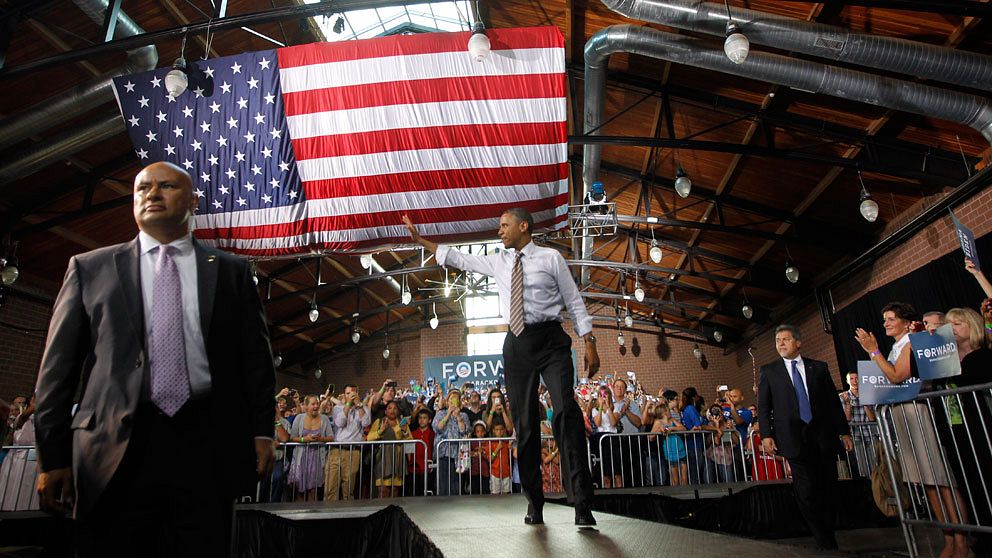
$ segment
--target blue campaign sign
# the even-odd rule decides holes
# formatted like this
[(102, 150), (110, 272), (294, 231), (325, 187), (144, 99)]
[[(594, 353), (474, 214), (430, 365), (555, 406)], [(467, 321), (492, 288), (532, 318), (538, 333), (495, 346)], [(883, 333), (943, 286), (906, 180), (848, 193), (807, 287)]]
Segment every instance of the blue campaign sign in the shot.
[(872, 361), (858, 361), (859, 400), (863, 405), (872, 405), (896, 403), (910, 401), (918, 396), (921, 388), (921, 381), (916, 378), (910, 378), (900, 384), (894, 384), (890, 382), (878, 366)]
[[(424, 358), (424, 380), (444, 386), (460, 386), (468, 382), (473, 383), (479, 391), (493, 387), (498, 383), (505, 386), (504, 375), (504, 366), (502, 354), (495, 355), (482, 355), (470, 356), (464, 355), (428, 358)], [(573, 365), (573, 382), (575, 381), (574, 368), (576, 355), (574, 349), (572, 353)]]
[(932, 335), (928, 332), (910, 334), (910, 341), (912, 348), (912, 355), (916, 361), (920, 378), (924, 380), (931, 380), (961, 375), (961, 369), (957, 347), (950, 324), (946, 324), (936, 329)]
[(492, 387), (497, 384), (505, 385), (503, 370), (503, 358), (501, 354), (496, 355), (456, 356), (424, 358), (424, 379), (428, 381), (432, 379), (434, 383), (446, 386), (458, 386), (468, 382), (474, 383), (478, 389), (484, 389)]
[(976, 270), (981, 270), (974, 234), (970, 229), (958, 220), (951, 210), (949, 210), (956, 232), (960, 244), (965, 257), (970, 259), (974, 264)]

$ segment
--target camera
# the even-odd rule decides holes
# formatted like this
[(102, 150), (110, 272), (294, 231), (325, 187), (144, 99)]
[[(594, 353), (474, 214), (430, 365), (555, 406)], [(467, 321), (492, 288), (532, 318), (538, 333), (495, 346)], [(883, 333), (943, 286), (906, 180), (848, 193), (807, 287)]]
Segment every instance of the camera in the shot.
[(395, 381), (391, 381), (393, 382), (388, 382), (386, 385), (387, 388), (394, 388), (394, 390), (397, 386), (397, 382)]

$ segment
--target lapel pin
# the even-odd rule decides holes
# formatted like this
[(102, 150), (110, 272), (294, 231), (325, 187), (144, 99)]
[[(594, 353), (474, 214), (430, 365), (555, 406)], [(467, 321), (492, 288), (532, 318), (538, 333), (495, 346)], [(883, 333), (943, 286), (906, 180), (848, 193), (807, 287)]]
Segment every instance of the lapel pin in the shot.
[(213, 262), (216, 260), (216, 256), (214, 255), (208, 255), (207, 257), (207, 261), (209, 262)]

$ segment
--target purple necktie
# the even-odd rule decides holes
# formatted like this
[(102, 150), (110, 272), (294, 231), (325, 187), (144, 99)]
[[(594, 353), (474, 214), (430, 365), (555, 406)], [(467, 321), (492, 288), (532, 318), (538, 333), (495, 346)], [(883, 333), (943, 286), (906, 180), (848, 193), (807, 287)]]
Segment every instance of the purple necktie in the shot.
[(151, 339), (149, 339), (151, 370), (151, 400), (162, 412), (171, 417), (177, 412), (190, 397), (190, 387), (186, 356), (183, 321), (182, 291), (179, 274), (173, 256), (178, 250), (175, 246), (161, 245), (157, 262), (152, 301), (151, 320)]

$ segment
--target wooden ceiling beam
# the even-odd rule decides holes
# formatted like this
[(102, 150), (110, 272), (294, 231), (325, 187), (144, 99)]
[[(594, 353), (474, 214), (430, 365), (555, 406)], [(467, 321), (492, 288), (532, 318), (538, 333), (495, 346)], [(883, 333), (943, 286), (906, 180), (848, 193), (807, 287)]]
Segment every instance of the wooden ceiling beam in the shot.
[[(794, 212), (797, 219), (803, 215), (829, 186), (833, 184), (843, 171), (842, 167), (835, 166), (831, 168), (796, 208)], [(965, 18), (959, 26), (949, 36), (944, 46), (953, 47), (963, 41), (969, 31), (977, 27), (976, 18)], [(866, 137), (876, 137), (883, 129), (898, 112), (889, 109), (879, 118), (871, 122), (864, 133)], [(751, 260), (751, 264), (754, 265), (767, 254), (776, 242), (769, 239), (754, 255)], [(856, 158), (863, 148), (859, 146), (851, 146), (842, 156), (846, 158)], [(791, 223), (784, 223), (775, 231), (780, 234), (784, 234), (790, 227)], [(726, 295), (735, 285), (729, 284), (720, 292), (721, 296)], [(701, 320), (707, 318), (708, 312), (701, 312), (696, 319)], [(736, 273), (737, 277), (743, 277), (744, 271)], [(984, 4), (989, 0), (982, 0)]]

